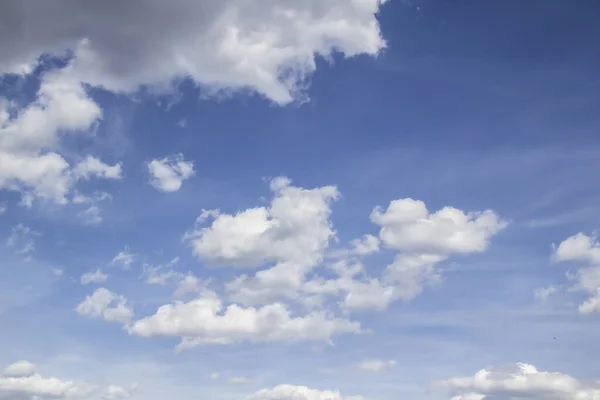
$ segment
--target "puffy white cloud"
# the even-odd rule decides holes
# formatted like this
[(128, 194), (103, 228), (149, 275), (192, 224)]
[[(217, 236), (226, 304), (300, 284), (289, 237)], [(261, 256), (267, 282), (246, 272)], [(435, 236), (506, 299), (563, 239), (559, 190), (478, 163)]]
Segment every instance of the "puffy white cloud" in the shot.
[(595, 236), (588, 236), (582, 233), (579, 233), (568, 238), (562, 242), (555, 249), (553, 256), (557, 262), (576, 261), (584, 262), (584, 266), (578, 268), (575, 275), (568, 275), (568, 278), (576, 281), (574, 289), (587, 293), (590, 297), (583, 303), (579, 307), (579, 312), (585, 314), (600, 313), (600, 244)]
[(96, 317), (103, 317), (106, 321), (119, 322), (125, 324), (129, 323), (133, 315), (133, 311), (128, 307), (126, 299), (122, 296), (118, 296), (105, 288), (97, 288), (91, 296), (89, 296), (75, 308), (75, 311), (81, 315)]
[(283, 304), (275, 303), (259, 308), (245, 308), (232, 304), (226, 307), (215, 293), (206, 291), (198, 298), (188, 302), (177, 302), (161, 306), (154, 315), (135, 321), (128, 329), (130, 333), (141, 337), (162, 336), (174, 336), (183, 338), (177, 349), (181, 350), (207, 344), (229, 344), (247, 341), (252, 342), (268, 342), (327, 341), (337, 334), (344, 333), (360, 333), (360, 323), (333, 317), (324, 312), (316, 312), (303, 316), (294, 317)]
[[(274, 0), (263, 1), (258, 4), (241, 0), (184, 0), (176, 6), (150, 0), (116, 5), (109, 3), (96, 4), (59, 0), (40, 8), (34, 0), (8, 0), (0, 5), (0, 52), (4, 55), (0, 61), (0, 72), (23, 73), (30, 70), (41, 53), (62, 54), (68, 49), (75, 52), (74, 73), (80, 81), (115, 91), (130, 91), (143, 84), (164, 85), (176, 78), (189, 77), (204, 87), (207, 93), (223, 90), (248, 89), (262, 94), (278, 103), (286, 103), (301, 95), (306, 79), (316, 68), (315, 56), (328, 58), (336, 51), (349, 58), (361, 54), (376, 55), (385, 46), (376, 17), (381, 0), (312, 0), (284, 3)], [(26, 34), (20, 28), (28, 26)], [(112, 29), (105, 29), (109, 22)]]
[(89, 179), (92, 177), (97, 177), (107, 179), (122, 179), (122, 168), (120, 163), (112, 166), (104, 163), (95, 157), (87, 156), (84, 160), (78, 163), (74, 168), (73, 172), (76, 177), (85, 179)]
[(5, 399), (81, 399), (88, 398), (95, 392), (96, 387), (85, 382), (67, 381), (52, 377), (46, 378), (35, 372), (35, 365), (27, 361), (20, 361), (4, 369), (3, 373), (0, 377), (0, 398)]
[(291, 186), (291, 181), (283, 176), (272, 180), (270, 186), (274, 196), (269, 207), (258, 207), (239, 212), (235, 215), (223, 214), (217, 211), (204, 211), (198, 220), (199, 224), (204, 224), (208, 218), (214, 218), (210, 226), (199, 227), (187, 235), (191, 242), (195, 253), (203, 259), (212, 264), (242, 267), (258, 267), (268, 262), (290, 262), (300, 265), (314, 266), (321, 262), (329, 241), (335, 234), (329, 220), (331, 212), (330, 203), (339, 197), (336, 187), (328, 186), (312, 189), (307, 189)]
[(381, 227), (379, 237), (386, 246), (401, 251), (420, 254), (474, 253), (484, 251), (487, 247), (490, 237), (505, 227), (507, 223), (491, 210), (473, 213), (467, 213), (452, 207), (445, 207), (434, 213), (429, 212), (424, 202), (406, 198), (392, 201), (386, 210), (376, 207), (371, 214), (371, 220)]
[(150, 161), (147, 166), (149, 172), (151, 176), (150, 184), (160, 191), (167, 192), (173, 192), (177, 191), (181, 188), (183, 181), (191, 177), (195, 174), (193, 162), (185, 161), (182, 154), (179, 154), (174, 156)]
[(22, 196), (23, 204), (30, 206), (35, 197), (63, 204), (67, 203), (67, 195), (78, 179), (94, 176), (105, 178), (114, 178), (120, 175), (120, 165), (110, 166), (91, 156), (74, 166), (56, 152), (62, 135), (88, 131), (101, 117), (101, 109), (88, 95), (85, 89), (73, 76), (71, 66), (61, 70), (49, 72), (42, 76), (41, 83), (35, 101), (19, 111), (8, 101), (0, 101), (0, 188), (20, 192)]
[(396, 360), (387, 360), (387, 361), (376, 359), (371, 360), (366, 360), (362, 362), (358, 365), (358, 368), (364, 371), (373, 372), (379, 372), (392, 369), (396, 366)]
[(553, 400), (582, 400), (587, 399), (591, 400), (600, 398), (600, 384), (596, 382), (584, 382), (563, 373), (539, 371), (532, 365), (518, 363), (513, 369), (486, 368), (481, 370), (471, 377), (452, 378), (438, 383), (442, 386), (448, 388), (454, 393), (453, 400), (516, 400), (520, 399)]
[(20, 377), (27, 377), (32, 375), (36, 372), (36, 368), (35, 364), (25, 360), (21, 360), (12, 364), (5, 368), (2, 372), (2, 376), (7, 377), (19, 378)]
[(272, 388), (267, 389), (263, 389), (246, 398), (246, 400), (364, 400), (363, 396), (343, 396), (337, 391), (322, 390), (314, 389), (304, 386), (296, 386), (287, 384), (283, 384)]
[(80, 279), (80, 283), (83, 285), (87, 285), (91, 283), (101, 283), (106, 282), (107, 278), (108, 280), (108, 275), (104, 274), (100, 269), (95, 270), (97, 271), (90, 271), (82, 275)]

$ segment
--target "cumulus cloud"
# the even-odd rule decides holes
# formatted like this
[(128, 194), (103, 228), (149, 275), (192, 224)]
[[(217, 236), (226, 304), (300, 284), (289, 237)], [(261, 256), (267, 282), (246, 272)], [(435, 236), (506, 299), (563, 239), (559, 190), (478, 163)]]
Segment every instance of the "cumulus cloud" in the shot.
[(302, 316), (293, 316), (283, 304), (275, 303), (259, 308), (244, 308), (234, 304), (225, 307), (220, 298), (213, 292), (206, 291), (198, 298), (188, 302), (179, 301), (161, 306), (154, 315), (135, 321), (128, 329), (130, 333), (141, 337), (164, 336), (173, 336), (183, 338), (177, 349), (182, 350), (208, 344), (230, 344), (242, 342), (286, 342), (309, 341), (328, 341), (335, 335), (343, 333), (357, 333), (361, 332), (359, 323), (333, 317), (323, 312), (317, 312)]
[(282, 384), (272, 388), (259, 390), (259, 391), (246, 398), (246, 400), (364, 400), (363, 396), (343, 396), (339, 391), (322, 390), (314, 389), (304, 386), (297, 386), (286, 384)]
[(453, 378), (438, 383), (442, 386), (449, 389), (454, 396), (452, 400), (510, 400), (525, 399), (548, 400), (575, 400), (600, 398), (600, 384), (596, 382), (584, 382), (561, 372), (550, 372), (540, 371), (532, 365), (519, 363), (512, 368), (490, 368), (482, 369), (473, 376)]
[(97, 388), (93, 385), (83, 382), (79, 382), (67, 380), (63, 380), (53, 377), (44, 377), (37, 373), (34, 364), (27, 361), (20, 361), (5, 368), (0, 376), (0, 398), (5, 399), (83, 399), (91, 397)]
[(600, 313), (600, 244), (595, 236), (589, 236), (582, 233), (579, 233), (568, 238), (562, 242), (555, 249), (553, 256), (556, 262), (577, 261), (582, 262), (585, 264), (576, 270), (575, 275), (568, 275), (569, 279), (575, 281), (574, 289), (588, 294), (590, 296), (579, 307), (579, 312), (583, 314)]
[(103, 399), (108, 400), (120, 400), (127, 399), (134, 396), (136, 392), (138, 385), (134, 384), (128, 387), (116, 385), (109, 385), (104, 392)]
[(87, 285), (91, 283), (101, 283), (106, 282), (107, 278), (108, 280), (108, 275), (104, 274), (100, 269), (95, 270), (97, 271), (91, 271), (86, 273), (81, 276), (80, 281), (82, 285)]
[(150, 184), (158, 190), (164, 192), (173, 192), (177, 191), (181, 188), (183, 181), (193, 176), (195, 172), (193, 162), (189, 161), (185, 161), (182, 154), (179, 154), (174, 156), (157, 159), (151, 161), (146, 165), (151, 176)]
[[(41, 8), (34, 0), (8, 0), (0, 5), (0, 50), (3, 55), (0, 65), (0, 72), (23, 73), (31, 70), (38, 56), (43, 53), (63, 55), (67, 49), (74, 53), (73, 68), (78, 81), (120, 92), (134, 90), (140, 85), (165, 86), (174, 79), (188, 77), (204, 87), (207, 93), (229, 90), (249, 90), (257, 92), (277, 103), (284, 104), (303, 96), (306, 79), (316, 70), (316, 57), (329, 58), (334, 52), (349, 57), (365, 54), (376, 56), (385, 45), (375, 14), (379, 11), (382, 0), (315, 0), (283, 3), (271, 0), (257, 4), (239, 0), (209, 1), (184, 0), (175, 7), (150, 0), (133, 3), (92, 5), (85, 2), (56, 1)], [(106, 16), (110, 16), (110, 30), (106, 29)], [(26, 34), (20, 28), (28, 26)]]
[(74, 165), (57, 153), (60, 141), (62, 135), (86, 132), (103, 116), (99, 107), (88, 95), (82, 84), (73, 78), (71, 66), (44, 74), (35, 100), (23, 109), (17, 109), (15, 105), (5, 100), (0, 99), (0, 189), (5, 189), (21, 193), (23, 205), (30, 206), (35, 198), (47, 200), (60, 204), (68, 203), (67, 195), (78, 180), (94, 177), (113, 179), (120, 177), (120, 165), (110, 166), (91, 156)]
[(2, 376), (7, 377), (19, 378), (20, 377), (27, 377), (32, 375), (36, 372), (36, 368), (35, 364), (25, 360), (21, 360), (12, 364), (5, 368), (2, 372)]
[(373, 359), (371, 360), (366, 360), (362, 362), (358, 365), (358, 368), (364, 371), (373, 372), (379, 372), (392, 369), (396, 366), (396, 360), (386, 360)]
[(74, 309), (76, 312), (81, 315), (93, 317), (101, 317), (110, 322), (119, 322), (125, 324), (129, 323), (133, 316), (133, 312), (127, 304), (126, 298), (117, 295), (105, 288), (98, 288)]

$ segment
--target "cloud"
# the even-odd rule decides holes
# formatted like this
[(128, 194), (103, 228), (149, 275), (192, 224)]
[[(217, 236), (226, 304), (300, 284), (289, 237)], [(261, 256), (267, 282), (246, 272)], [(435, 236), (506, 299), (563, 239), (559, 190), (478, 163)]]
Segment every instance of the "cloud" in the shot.
[(136, 392), (137, 388), (137, 383), (129, 387), (125, 387), (117, 385), (110, 385), (107, 387), (103, 396), (103, 399), (108, 400), (118, 400), (127, 399), (134, 396)]
[(358, 368), (364, 371), (373, 372), (379, 372), (392, 369), (396, 366), (396, 360), (390, 360), (386, 361), (377, 359), (373, 359), (371, 360), (366, 360), (362, 362), (358, 365)]
[(130, 333), (141, 337), (164, 336), (173, 336), (183, 338), (177, 349), (182, 350), (202, 345), (215, 344), (225, 345), (243, 342), (287, 342), (310, 341), (328, 341), (335, 335), (343, 333), (360, 333), (360, 323), (330, 316), (323, 312), (317, 312), (302, 316), (292, 316), (289, 310), (282, 304), (277, 303), (258, 308), (244, 308), (234, 304), (225, 307), (217, 295), (213, 292), (206, 291), (198, 298), (188, 302), (179, 301), (161, 306), (154, 315), (135, 321), (128, 329)]
[(1, 375), (4, 377), (10, 377), (14, 378), (27, 377), (32, 375), (36, 372), (36, 368), (35, 364), (25, 360), (21, 360), (14, 363), (10, 365), (3, 370)]
[(63, 69), (45, 73), (41, 78), (40, 86), (36, 98), (31, 104), (20, 110), (7, 101), (0, 99), (0, 188), (21, 193), (23, 204), (30, 207), (34, 199), (38, 198), (61, 204), (67, 204), (67, 195), (78, 180), (93, 177), (114, 179), (120, 176), (120, 165), (110, 166), (93, 157), (89, 156), (74, 166), (57, 153), (62, 135), (86, 132), (103, 116), (98, 105), (90, 98), (82, 85), (72, 76), (72, 68), (69, 66)]
[(188, 179), (195, 174), (193, 162), (185, 161), (182, 154), (180, 154), (173, 156), (160, 159), (155, 159), (146, 164), (151, 177), (150, 184), (158, 190), (164, 192), (174, 192), (180, 189), (184, 180)]
[(322, 390), (314, 389), (304, 386), (297, 386), (286, 384), (282, 384), (269, 389), (263, 389), (246, 398), (246, 400), (364, 400), (363, 396), (350, 396), (344, 397), (337, 391)]
[[(302, 98), (306, 80), (316, 69), (316, 55), (328, 59), (334, 52), (349, 57), (365, 54), (376, 55), (385, 46), (375, 14), (379, 11), (381, 0), (348, 1), (344, 0), (307, 1), (283, 3), (271, 0), (258, 5), (239, 0), (211, 1), (183, 1), (176, 8), (148, 0), (137, 3), (114, 5), (106, 2), (100, 7), (85, 3), (73, 4), (67, 0), (57, 1), (43, 8), (36, 7), (32, 1), (11, 0), (2, 3), (0, 10), (2, 31), (0, 49), (3, 55), (0, 65), (0, 72), (19, 73), (30, 71), (41, 53), (64, 55), (66, 50), (74, 51), (73, 72), (79, 81), (118, 92), (135, 90), (139, 85), (165, 86), (174, 79), (188, 77), (205, 88), (206, 94), (230, 90), (249, 90), (260, 93), (276, 103), (284, 104), (296, 98)], [(110, 15), (111, 30), (106, 29), (106, 15)], [(28, 26), (27, 34), (20, 34), (20, 26)]]
[(26, 257), (30, 257), (35, 250), (35, 243), (32, 236), (40, 235), (33, 231), (28, 227), (23, 224), (18, 224), (12, 228), (12, 232), (6, 242), (7, 246), (14, 248), (17, 253)]
[(91, 296), (89, 296), (75, 308), (76, 312), (81, 315), (93, 317), (101, 317), (110, 322), (119, 322), (125, 324), (129, 323), (129, 322), (133, 316), (133, 311), (128, 307), (126, 299), (122, 296), (119, 296), (104, 288), (97, 288)]
[(88, 207), (79, 213), (79, 216), (86, 222), (92, 224), (98, 224), (102, 222), (103, 218), (102, 219), (99, 203), (106, 200), (112, 200), (112, 196), (105, 192), (101, 192), (97, 191), (91, 196), (87, 196), (77, 192), (73, 195), (72, 202), (74, 204), (81, 205), (85, 205)]
[(538, 371), (534, 366), (519, 362), (514, 368), (507, 369), (493, 368), (482, 369), (471, 377), (452, 378), (438, 383), (442, 387), (448, 388), (454, 396), (452, 400), (508, 400), (525, 399), (548, 400), (567, 400), (594, 399), (600, 397), (600, 384), (593, 382), (587, 383), (565, 374), (557, 372), (550, 372)]
[(135, 255), (128, 250), (128, 248), (123, 249), (125, 250), (119, 252), (116, 256), (115, 255), (111, 261), (112, 266), (113, 265), (121, 265), (123, 269), (128, 270), (131, 266), (134, 260), (135, 256)]
[[(250, 208), (234, 215), (221, 213), (217, 211), (204, 211), (198, 220), (200, 226), (186, 236), (190, 240), (195, 254), (213, 265), (256, 268), (268, 262), (290, 262), (300, 265), (314, 266), (321, 262), (329, 241), (335, 234), (329, 220), (331, 212), (330, 203), (338, 198), (339, 194), (335, 186), (328, 186), (312, 189), (307, 189), (291, 186), (291, 181), (283, 176), (272, 180), (270, 186), (274, 195), (269, 207)], [(202, 226), (209, 217), (213, 219), (211, 226)]]
[(91, 271), (86, 273), (82, 275), (80, 281), (82, 285), (87, 285), (91, 283), (101, 283), (106, 282), (107, 278), (108, 280), (108, 275), (102, 273), (100, 269), (95, 270), (97, 271)]
[(586, 264), (579, 268), (574, 276), (569, 276), (570, 279), (576, 281), (574, 289), (588, 294), (590, 297), (579, 306), (579, 312), (583, 314), (600, 313), (600, 244), (595, 236), (588, 236), (582, 233), (578, 233), (561, 242), (554, 252), (553, 257), (556, 262), (577, 261), (583, 262)]
[(35, 372), (35, 365), (27, 361), (20, 361), (4, 369), (3, 373), (0, 377), (0, 398), (5, 399), (83, 399), (91, 397), (96, 390), (96, 386), (83, 382), (67, 381), (52, 377), (46, 378)]

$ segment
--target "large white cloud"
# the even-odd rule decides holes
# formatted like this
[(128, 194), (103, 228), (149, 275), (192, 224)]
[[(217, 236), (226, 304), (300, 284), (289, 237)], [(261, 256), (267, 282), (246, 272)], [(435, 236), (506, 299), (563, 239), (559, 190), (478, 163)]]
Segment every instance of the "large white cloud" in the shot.
[(246, 398), (246, 400), (364, 400), (363, 396), (343, 396), (339, 391), (323, 390), (315, 389), (304, 386), (298, 386), (286, 384), (282, 384), (268, 389), (263, 389)]
[(300, 95), (305, 80), (315, 69), (315, 55), (326, 57), (337, 51), (348, 57), (363, 54), (375, 55), (385, 46), (375, 14), (379, 11), (381, 0), (306, 0), (290, 2), (271, 0), (256, 2), (245, 0), (182, 0), (175, 4), (151, 0), (113, 3), (109, 2), (93, 3), (62, 0), (41, 4), (32, 0), (7, 0), (0, 4), (0, 72), (22, 73), (29, 70), (37, 57), (44, 52), (63, 55), (67, 48), (76, 53), (74, 68), (79, 80), (115, 91), (131, 91), (141, 84), (163, 85), (178, 77), (189, 77), (211, 90), (247, 88), (258, 92), (279, 103), (285, 103)]
[(589, 295), (588, 299), (579, 306), (579, 312), (585, 314), (600, 313), (600, 243), (595, 236), (588, 236), (582, 233), (579, 233), (568, 238), (559, 244), (556, 248), (553, 256), (557, 262), (576, 261), (582, 262), (585, 264), (577, 270), (575, 275), (569, 275), (570, 279), (575, 280), (575, 289), (583, 292)]
[(492, 368), (482, 369), (473, 376), (453, 378), (438, 383), (442, 386), (448, 388), (454, 393), (452, 400), (527, 400), (531, 399), (542, 400), (591, 400), (600, 399), (600, 382), (586, 382), (559, 372), (550, 372), (540, 371), (532, 365), (519, 363), (513, 368), (508, 369)]
[(161, 306), (154, 315), (135, 321), (128, 329), (130, 333), (141, 337), (162, 336), (173, 336), (183, 338), (177, 349), (181, 350), (207, 344), (230, 344), (242, 342), (286, 342), (309, 341), (328, 341), (335, 335), (342, 333), (360, 333), (360, 324), (343, 319), (333, 317), (324, 312), (317, 312), (302, 316), (294, 316), (283, 304), (275, 303), (259, 308), (244, 308), (234, 304), (225, 307), (220, 298), (213, 292), (205, 291), (197, 298), (188, 302), (178, 302)]

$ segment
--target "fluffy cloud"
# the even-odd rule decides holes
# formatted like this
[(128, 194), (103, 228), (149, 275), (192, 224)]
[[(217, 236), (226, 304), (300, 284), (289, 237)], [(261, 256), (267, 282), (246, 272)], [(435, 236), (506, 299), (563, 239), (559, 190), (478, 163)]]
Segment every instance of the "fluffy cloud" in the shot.
[(133, 315), (132, 310), (128, 307), (126, 299), (122, 296), (119, 296), (104, 288), (97, 288), (91, 296), (89, 296), (75, 308), (75, 311), (81, 315), (96, 317), (102, 317), (107, 321), (125, 323), (123, 324), (129, 323)]
[(12, 364), (5, 368), (2, 372), (2, 376), (7, 377), (11, 377), (15, 378), (26, 377), (30, 376), (34, 374), (36, 370), (35, 364), (25, 360), (21, 360)]
[(125, 387), (117, 385), (110, 385), (107, 387), (103, 396), (103, 399), (108, 400), (120, 400), (127, 399), (134, 396), (137, 389), (137, 383), (129, 387)]
[(5, 399), (81, 399), (88, 398), (95, 392), (96, 387), (85, 382), (67, 381), (52, 377), (46, 378), (35, 372), (35, 365), (27, 361), (20, 361), (7, 367), (0, 376), (0, 398)]
[(183, 338), (177, 349), (181, 350), (207, 344), (229, 344), (247, 341), (252, 342), (268, 342), (327, 341), (337, 334), (344, 333), (360, 333), (360, 327), (358, 323), (330, 316), (323, 312), (317, 312), (304, 316), (294, 317), (284, 305), (277, 303), (258, 308), (244, 308), (234, 304), (224, 307), (223, 303), (215, 293), (206, 291), (198, 298), (188, 302), (178, 302), (161, 306), (154, 315), (135, 321), (128, 329), (130, 333), (141, 337), (162, 336), (174, 336)]
[(364, 398), (360, 396), (352, 396), (344, 397), (337, 391), (322, 390), (314, 389), (304, 386), (296, 386), (287, 384), (283, 384), (269, 389), (263, 389), (246, 398), (246, 400), (364, 400)]
[(452, 207), (445, 207), (434, 213), (429, 212), (424, 202), (406, 198), (392, 201), (386, 210), (376, 207), (371, 214), (371, 220), (382, 228), (379, 235), (383, 243), (390, 248), (410, 253), (421, 254), (436, 254), (469, 253), (483, 252), (487, 247), (490, 237), (506, 226), (506, 222), (499, 218), (497, 214), (490, 210), (473, 213), (467, 213)]
[(108, 278), (108, 275), (104, 274), (100, 269), (95, 270), (97, 271), (91, 271), (86, 273), (81, 276), (80, 281), (82, 285), (87, 285), (91, 283), (101, 283), (105, 282)]
[(364, 371), (373, 372), (379, 372), (392, 369), (396, 366), (396, 360), (388, 360), (386, 361), (382, 360), (374, 359), (372, 360), (366, 360), (359, 364), (358, 368)]
[(36, 100), (20, 111), (12, 103), (0, 99), (0, 188), (20, 192), (25, 205), (30, 206), (35, 197), (63, 204), (67, 203), (67, 195), (77, 180), (93, 177), (112, 179), (120, 178), (120, 165), (110, 166), (90, 156), (73, 166), (66, 159), (56, 152), (62, 135), (88, 131), (103, 115), (97, 104), (90, 98), (82, 85), (73, 78), (71, 66), (60, 70), (47, 73), (42, 77)]
[(258, 267), (268, 262), (290, 262), (299, 265), (313, 266), (321, 262), (329, 241), (335, 234), (329, 220), (331, 212), (330, 203), (338, 198), (338, 192), (335, 186), (328, 186), (312, 189), (306, 189), (292, 186), (290, 180), (284, 177), (272, 179), (270, 186), (274, 196), (269, 207), (252, 208), (233, 215), (221, 213), (217, 211), (204, 211), (197, 222), (204, 224), (208, 218), (213, 218), (211, 225), (198, 228), (186, 236), (191, 240), (194, 251), (197, 255), (211, 264), (241, 267)]
[(575, 275), (569, 275), (569, 278), (576, 281), (575, 289), (588, 294), (589, 298), (579, 306), (579, 312), (585, 314), (600, 313), (600, 244), (596, 237), (586, 235), (582, 233), (580, 233), (563, 240), (555, 250), (553, 256), (557, 262), (576, 261), (585, 263), (585, 265), (579, 268)]
[(147, 165), (148, 170), (151, 176), (150, 184), (158, 190), (164, 192), (173, 192), (177, 191), (181, 188), (183, 181), (194, 175), (194, 166), (193, 162), (185, 161), (182, 154), (179, 154), (174, 156), (150, 161)]
[[(174, 6), (150, 0), (116, 5), (104, 3), (100, 6), (79, 2), (74, 4), (67, 0), (60, 0), (41, 8), (32, 0), (8, 0), (0, 5), (0, 50), (3, 56), (0, 62), (0, 72), (23, 73), (31, 70), (36, 58), (43, 53), (63, 55), (68, 48), (75, 53), (74, 73), (79, 81), (117, 91), (131, 91), (143, 84), (159, 86), (167, 84), (176, 78), (188, 77), (205, 87), (208, 93), (222, 90), (249, 89), (262, 94), (275, 102), (283, 104), (302, 96), (305, 80), (316, 68), (315, 56), (328, 58), (336, 51), (349, 58), (361, 54), (376, 55), (385, 46), (375, 14), (379, 11), (381, 0), (313, 0), (283, 3), (271, 0), (257, 4), (241, 0), (203, 1), (186, 0)], [(106, 29), (106, 16), (110, 16), (110, 30)], [(29, 27), (26, 34), (19, 30), (23, 26)]]
[(596, 382), (584, 382), (563, 373), (538, 371), (534, 366), (522, 363), (518, 363), (513, 369), (502, 369), (494, 368), (482, 369), (473, 376), (448, 379), (439, 383), (440, 385), (450, 389), (454, 395), (453, 400), (515, 400), (519, 399), (554, 400), (572, 400), (595, 399), (600, 398), (600, 384)]

